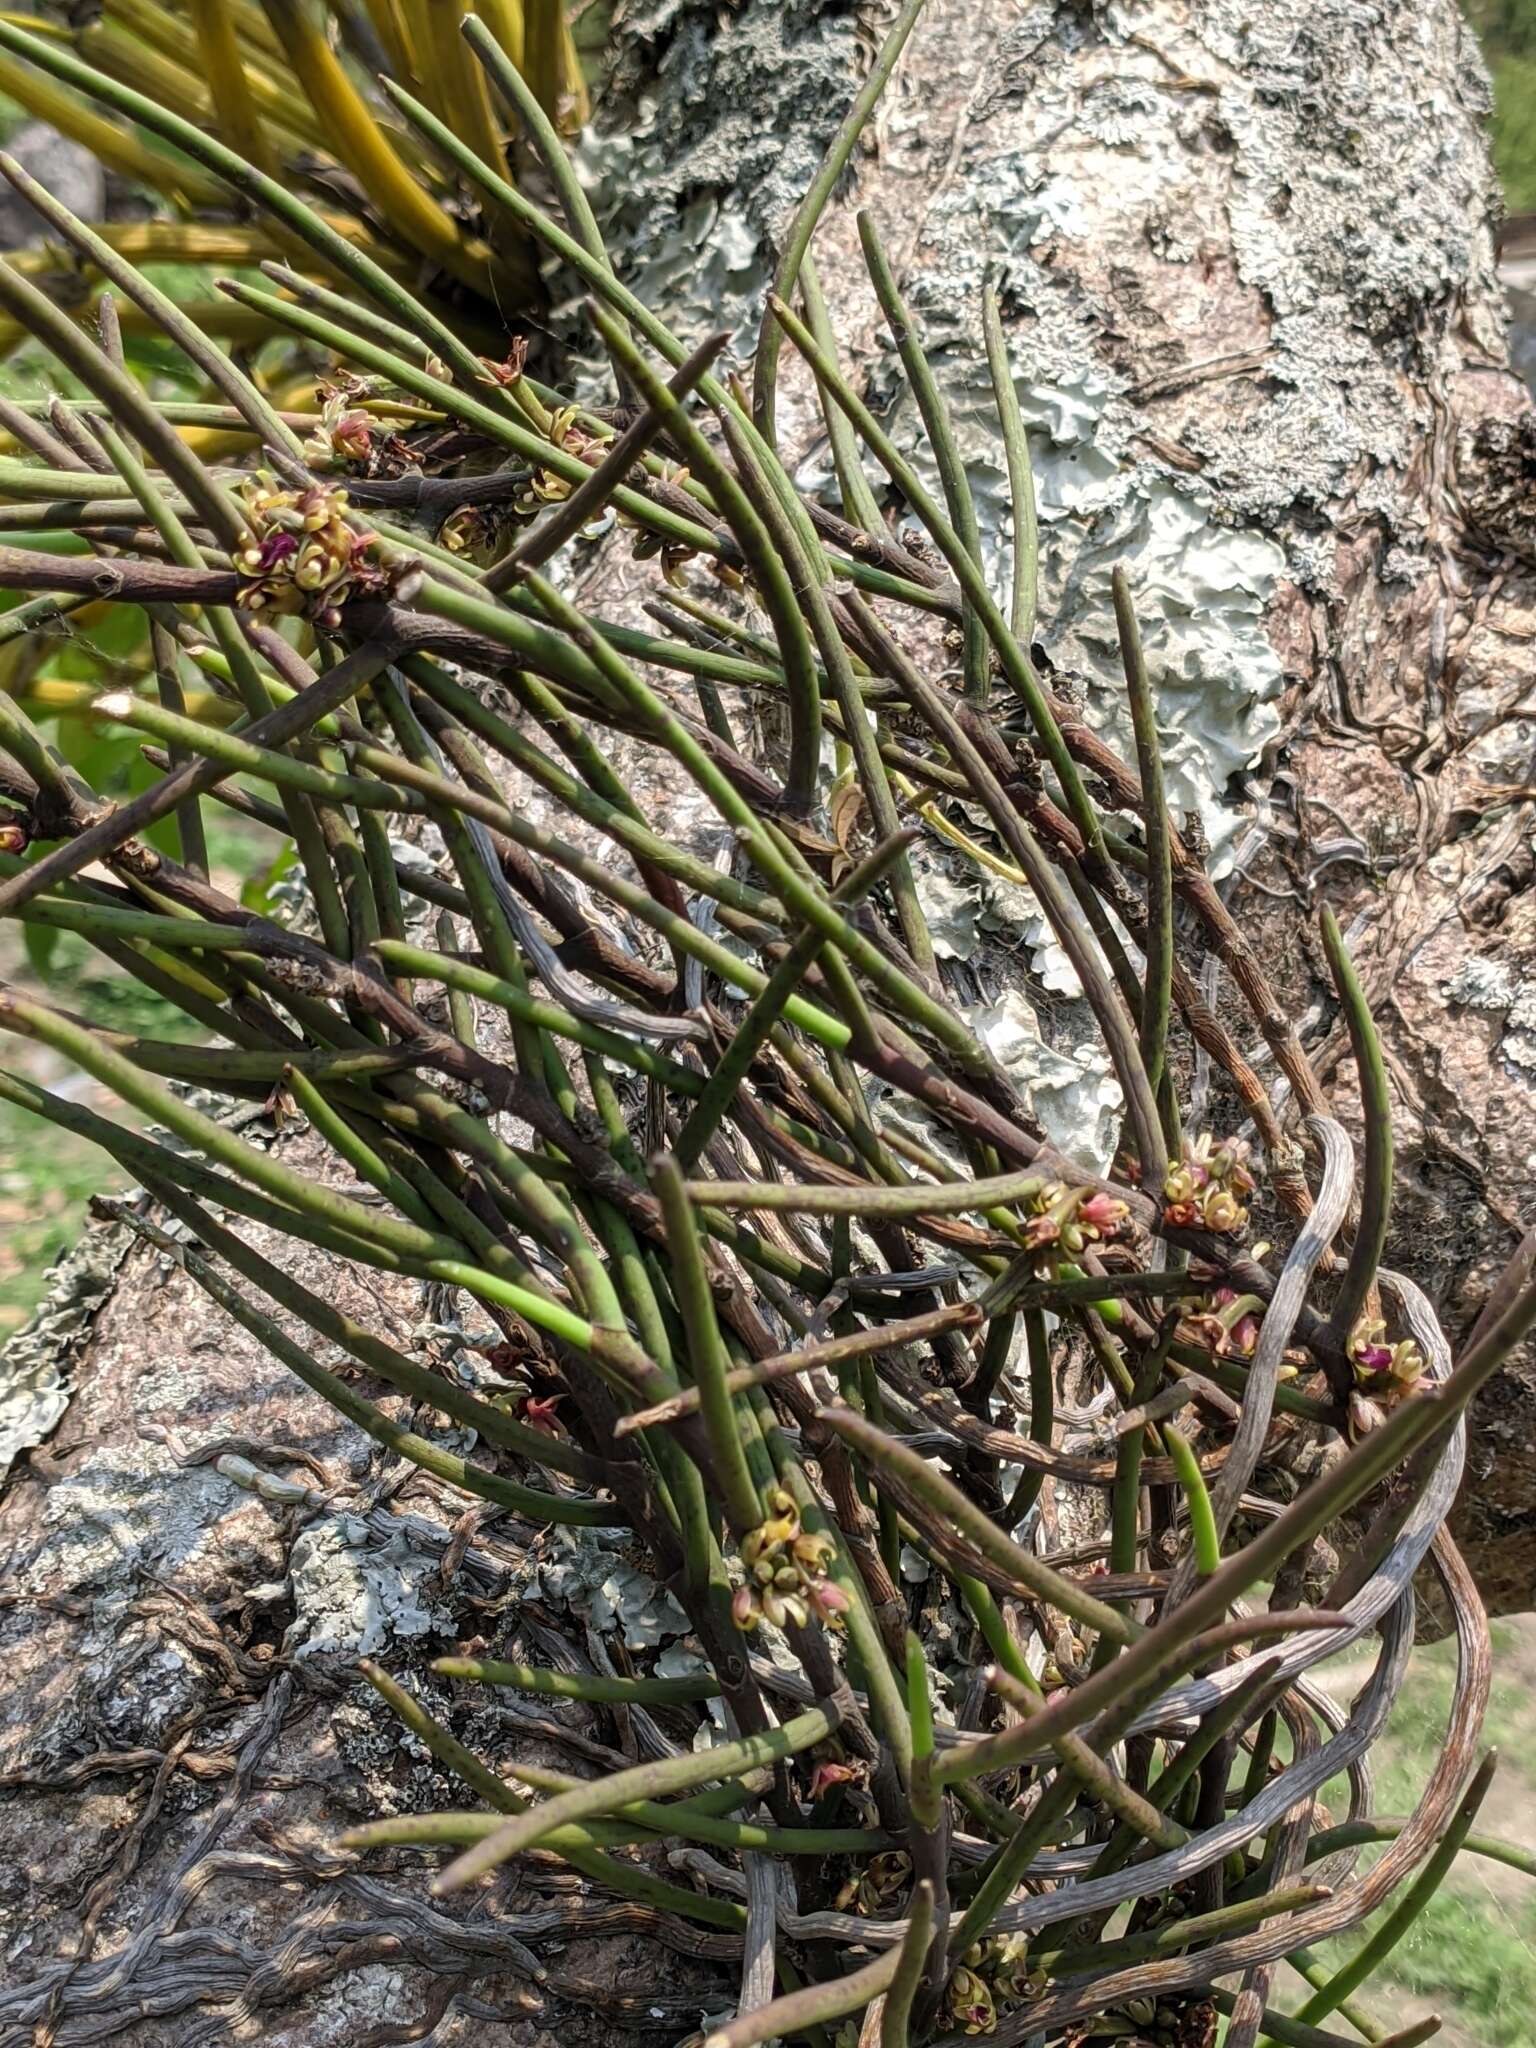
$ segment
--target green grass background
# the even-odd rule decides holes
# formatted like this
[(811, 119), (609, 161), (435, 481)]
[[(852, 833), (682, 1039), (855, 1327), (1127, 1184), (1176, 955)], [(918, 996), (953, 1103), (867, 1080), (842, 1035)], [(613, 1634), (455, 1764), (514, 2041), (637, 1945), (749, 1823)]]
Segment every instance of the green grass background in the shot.
[[(1501, 1865), (1463, 1854), (1451, 1877), (1358, 2000), (1391, 2027), (1436, 2010), (1446, 2021), (1441, 2048), (1529, 2048), (1536, 2039), (1536, 1882)], [(1477, 1823), (1479, 1831), (1531, 1846), (1536, 1823), (1536, 1615), (1493, 1623), (1493, 1687), (1482, 1743), (1499, 1751), (1499, 1768)], [(1415, 1651), (1405, 1685), (1375, 1753), (1375, 1810), (1383, 1815), (1411, 1813), (1447, 1731), (1456, 1671), (1456, 1645), (1449, 1641)], [(1360, 1932), (1320, 1946), (1319, 1957), (1337, 1969), (1387, 1915), (1383, 1910)], [(1363, 1663), (1323, 1679), (1346, 1702), (1369, 1667)], [(1347, 1781), (1325, 1787), (1324, 1799), (1337, 1820), (1347, 1811)], [(1286, 2009), (1299, 2009), (1310, 1993), (1294, 1978), (1279, 1997)], [(1336, 2014), (1322, 2025), (1347, 2037), (1352, 2030)], [(1362, 1869), (1383, 1852), (1375, 1846), (1362, 1853)]]
[(1494, 153), (1511, 213), (1536, 212), (1536, 0), (1465, 0), (1467, 12), (1480, 33), (1494, 83), (1495, 105), (1492, 127)]

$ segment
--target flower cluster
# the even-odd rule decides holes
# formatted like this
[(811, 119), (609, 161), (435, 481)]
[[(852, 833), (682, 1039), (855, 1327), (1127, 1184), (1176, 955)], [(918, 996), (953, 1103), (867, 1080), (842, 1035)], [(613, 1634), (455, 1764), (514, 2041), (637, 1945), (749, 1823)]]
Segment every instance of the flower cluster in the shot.
[(1169, 1167), (1164, 1184), (1164, 1222), (1170, 1226), (1208, 1230), (1220, 1234), (1238, 1234), (1248, 1221), (1247, 1199), (1257, 1185), (1249, 1168), (1250, 1148), (1244, 1141), (1230, 1138), (1218, 1144), (1205, 1132), (1192, 1143), (1186, 1143), (1184, 1159)]
[(438, 543), (450, 551), (482, 564), (488, 563), (495, 553), (499, 539), (499, 521), (491, 508), (466, 504), (455, 509), (442, 524), (437, 536)]
[(839, 1740), (835, 1736), (812, 1749), (809, 1760), (812, 1769), (806, 1794), (813, 1804), (833, 1798), (860, 1815), (860, 1823), (874, 1829), (880, 1826), (878, 1810), (870, 1786), (872, 1766), (868, 1760), (850, 1757)]
[(1411, 1338), (1387, 1345), (1385, 1323), (1379, 1318), (1362, 1318), (1352, 1330), (1348, 1350), (1357, 1381), (1371, 1392), (1396, 1391), (1399, 1397), (1417, 1387), (1425, 1372), (1425, 1361), (1417, 1344)]
[(913, 1864), (908, 1853), (899, 1849), (877, 1853), (858, 1874), (843, 1885), (836, 1896), (835, 1906), (838, 1911), (852, 1910), (863, 1917), (877, 1917), (893, 1904), (911, 1881)]
[(1121, 1233), (1130, 1213), (1127, 1204), (1106, 1192), (1086, 1187), (1069, 1187), (1060, 1182), (1046, 1182), (1029, 1200), (1025, 1236), (1026, 1248), (1047, 1260), (1077, 1257), (1088, 1245), (1113, 1239)]
[(769, 1495), (769, 1516), (741, 1540), (740, 1553), (747, 1581), (734, 1592), (732, 1611), (737, 1628), (749, 1633), (763, 1621), (782, 1627), (787, 1622), (806, 1627), (813, 1609), (826, 1621), (835, 1621), (848, 1607), (848, 1598), (826, 1575), (836, 1547), (830, 1536), (803, 1531), (796, 1502), (784, 1489), (776, 1489)]
[(1039, 1676), (1041, 1686), (1048, 1694), (1068, 1684), (1082, 1671), (1087, 1653), (1083, 1641), (1069, 1624), (1062, 1623), (1054, 1632), (1050, 1646), (1043, 1660)]
[(518, 1402), (518, 1412), (520, 1419), (533, 1429), (554, 1438), (562, 1438), (567, 1434), (557, 1413), (558, 1406), (565, 1397), (561, 1392), (543, 1398), (530, 1393)]
[(320, 422), (304, 442), (304, 454), (310, 461), (341, 465), (367, 464), (373, 451), (373, 423), (367, 413), (350, 404), (346, 393), (334, 391), (324, 400)]
[(340, 624), (340, 605), (352, 597), (384, 588), (387, 574), (369, 559), (376, 536), (355, 531), (347, 522), (347, 493), (318, 483), (298, 491), (279, 487), (267, 472), (257, 472), (243, 483), (241, 495), (251, 534), (233, 560), (245, 579), (236, 599), (242, 609), (304, 614), (331, 628)]
[(996, 2030), (999, 2007), (1013, 2006), (1037, 1994), (1044, 1982), (1043, 1977), (1029, 1970), (1027, 1937), (1018, 1933), (990, 1937), (968, 1949), (949, 1980), (945, 1999), (950, 2020), (967, 2035), (989, 2035)]
[[(685, 579), (683, 572), (697, 552), (684, 543), (667, 539), (653, 532), (638, 529), (631, 551), (635, 561), (659, 560), (664, 581), (673, 588), (683, 588)], [(740, 576), (725, 565), (716, 563), (714, 567), (718, 578), (730, 587), (741, 588), (743, 584)]]
[(1389, 1411), (1424, 1384), (1427, 1364), (1416, 1342), (1410, 1338), (1388, 1345), (1385, 1324), (1380, 1318), (1363, 1317), (1355, 1324), (1347, 1348), (1356, 1383), (1349, 1405), (1350, 1435), (1357, 1439), (1375, 1427)]
[(946, 2001), (949, 2019), (968, 2036), (995, 2033), (997, 2022), (996, 2004), (990, 1987), (969, 1959), (973, 1956), (980, 1960), (981, 1950), (978, 1946), (967, 1952), (967, 1959), (956, 1968), (947, 1987)]
[[(571, 495), (574, 485), (566, 478), (543, 466), (536, 466), (514, 501), (515, 510), (530, 518), (548, 504), (562, 501)], [(559, 449), (589, 462), (601, 456), (601, 447), (578, 423), (578, 407), (569, 404), (552, 414), (547, 438)]]
[(1117, 2048), (1212, 2048), (1218, 2027), (1217, 2007), (1207, 1998), (1161, 2001), (1151, 1997), (1137, 1997), (1101, 2017), (1071, 2036), (1074, 2045), (1114, 2040)]
[(519, 383), (523, 376), (529, 351), (527, 336), (516, 336), (511, 339), (505, 356), (499, 361), (483, 356), (479, 358), (481, 380), (500, 389), (508, 389)]
[(1265, 1305), (1257, 1296), (1239, 1293), (1223, 1283), (1207, 1296), (1182, 1297), (1179, 1306), (1210, 1349), (1219, 1354), (1249, 1357), (1255, 1350)]
[[(673, 588), (684, 588), (686, 567), (696, 558), (697, 551), (684, 542), (667, 538), (651, 530), (637, 526), (631, 553), (636, 562), (659, 560), (664, 581)], [(733, 567), (714, 557), (710, 564), (713, 573), (726, 587), (739, 590), (745, 587), (743, 576)], [(687, 467), (675, 467), (664, 472), (663, 480), (672, 491), (681, 491), (690, 478)], [(634, 523), (621, 512), (620, 522), (627, 525)]]

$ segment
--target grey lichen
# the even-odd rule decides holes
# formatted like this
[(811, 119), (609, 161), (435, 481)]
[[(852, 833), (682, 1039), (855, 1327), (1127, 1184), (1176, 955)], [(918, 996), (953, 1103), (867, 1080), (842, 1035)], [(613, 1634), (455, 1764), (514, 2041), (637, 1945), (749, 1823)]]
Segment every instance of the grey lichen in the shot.
[(546, 1598), (576, 1614), (599, 1635), (615, 1634), (630, 1650), (648, 1650), (689, 1634), (692, 1625), (671, 1593), (648, 1574), (636, 1568), (604, 1533), (578, 1529), (559, 1530), (560, 1556), (540, 1564), (536, 1573), (539, 1589)]
[(1298, 505), (1331, 511), (1367, 469), (1386, 471), (1396, 484), (1384, 507), (1396, 524), (1413, 525), (1419, 515), (1402, 478), (1428, 420), (1406, 397), (1398, 365), (1433, 347), (1429, 309), (1465, 292), (1468, 308), (1491, 304), (1493, 184), (1481, 127), (1492, 101), (1474, 37), (1456, 10), (1328, 0), (1255, 9), (1236, 0), (1217, 0), (1201, 10), (1200, 40), (1220, 68), (1218, 109), (1235, 155), (1227, 211), (1239, 275), (1262, 293), (1271, 317), (1268, 401), (1253, 418), (1211, 421), (1210, 451), (1226, 505), (1267, 523), (1292, 517)]
[[(1090, 33), (1062, 10), (1037, 8), (999, 43), (999, 79), (951, 177), (928, 208), (907, 291), (955, 423), (993, 563), (1013, 541), (1007, 485), (998, 447), (990, 381), (979, 345), (981, 288), (992, 282), (1012, 326), (1015, 385), (1030, 437), (1040, 517), (1040, 641), (1054, 667), (1081, 683), (1088, 715), (1128, 755), (1132, 750), (1107, 591), (1114, 563), (1130, 565), (1155, 686), (1171, 799), (1178, 809), (1198, 808), (1219, 867), (1239, 821), (1227, 797), (1232, 776), (1255, 761), (1276, 730), (1282, 671), (1266, 629), (1266, 612), (1286, 567), (1285, 551), (1200, 477), (1176, 471), (1149, 453), (1133, 375), (1106, 345), (1105, 272), (1128, 240), (1145, 263), (1151, 223), (1184, 214), (1196, 117), (1152, 121), (1142, 99), (1157, 91), (1157, 60), (1117, 34), (1114, 10)], [(908, 456), (921, 461), (922, 429), (910, 396), (897, 395), (889, 358), (877, 370), (874, 388), (892, 398), (890, 424)], [(1078, 61), (1063, 63), (1050, 35), (1076, 44)], [(1064, 126), (1081, 140), (1070, 153), (1055, 146)], [(922, 121), (915, 104), (892, 123)], [(1161, 262), (1188, 260), (1182, 251), (1164, 251)]]
[(442, 1603), (439, 1559), (415, 1549), (404, 1532), (381, 1544), (359, 1516), (342, 1513), (320, 1516), (300, 1533), (290, 1554), (289, 1573), (295, 1609), (293, 1640), (297, 1657), (374, 1655), (392, 1641), (437, 1633), (451, 1635), (455, 1624), (451, 1609)]
[(239, 1498), (236, 1488), (209, 1465), (183, 1466), (168, 1446), (137, 1438), (95, 1446), (72, 1470), (49, 1488), (43, 1515), (44, 1539), (16, 1571), (19, 1588), (39, 1595), (82, 1594), (111, 1610), (122, 1605), (147, 1574), (173, 1575), (207, 1549), (218, 1549), (220, 1520)]
[(1501, 1032), (1494, 1049), (1497, 1057), (1528, 1082), (1536, 1072), (1536, 977), (1521, 972), (1505, 961), (1473, 954), (1458, 969), (1444, 989), (1451, 1001), (1474, 1011), (1490, 1013), (1501, 1018)]
[(584, 144), (584, 170), (594, 190), (605, 197), (604, 233), (623, 254), (626, 279), (647, 304), (663, 309), (674, 330), (692, 342), (726, 321), (744, 338), (757, 319), (778, 235), (809, 182), (856, 89), (859, 11), (823, 0), (753, 0), (732, 10), (728, 33), (722, 33), (718, 8), (698, 0), (654, 0), (625, 13), (623, 45), (594, 129)]
[(1108, 1166), (1117, 1144), (1122, 1092), (1098, 1046), (1087, 1042), (1049, 1044), (1042, 1034), (1038, 1013), (1022, 991), (1008, 989), (997, 1001), (968, 1011), (968, 1021), (978, 1037), (1019, 1087), (1049, 1138), (1103, 1172)]
[(132, 1241), (130, 1232), (117, 1224), (93, 1226), (52, 1268), (45, 1298), (29, 1321), (0, 1348), (0, 1479), (20, 1452), (45, 1441), (61, 1420), (70, 1400), (70, 1370), (92, 1327), (96, 1313), (110, 1293), (116, 1272)]

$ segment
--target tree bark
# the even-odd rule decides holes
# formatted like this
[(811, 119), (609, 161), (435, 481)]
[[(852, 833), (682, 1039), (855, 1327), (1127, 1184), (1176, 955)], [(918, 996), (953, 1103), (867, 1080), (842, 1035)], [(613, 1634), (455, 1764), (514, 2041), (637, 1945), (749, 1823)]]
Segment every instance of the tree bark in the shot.
[[(1041, 650), (1108, 733), (1124, 737), (1107, 575), (1123, 559), (1137, 589), (1176, 802), (1200, 812), (1213, 864), (1349, 1119), (1353, 1074), (1312, 931), (1320, 900), (1337, 907), (1384, 1030), (1398, 1102), (1399, 1180), (1391, 1259), (1430, 1289), (1454, 1337), (1518, 1242), (1536, 1139), (1536, 911), (1531, 894), (1536, 593), (1528, 534), (1536, 455), (1529, 402), (1506, 366), (1492, 250), (1486, 80), (1454, 0), (933, 0), (815, 249), (845, 350), (883, 400), (897, 389), (858, 256), (854, 205), (872, 208), (958, 418), (991, 543), (1008, 539), (979, 318), (983, 282), (998, 288), (1039, 480), (1042, 534)], [(352, 1511), (356, 1443), (294, 1389), (247, 1407), (253, 1373), (181, 1272), (133, 1253), (66, 1367), (80, 1393), (53, 1449), (17, 1472), (4, 1513), (4, 1541), (22, 1598), (0, 1616), (14, 1721), (0, 1765), (31, 1784), (3, 1821), (26, 1948), (12, 1977), (55, 1987), (61, 2044), (115, 2021), (125, 2042), (201, 2039), (198, 2001), (250, 1997), (274, 2039), (298, 2045), (423, 2009), (432, 1985), (385, 1936), (428, 1947), (427, 1970), (474, 1974), (475, 1952), (426, 1929), (417, 1874), (405, 1872), (353, 1952), (307, 1921), (319, 1865), (273, 1865), (311, 1888), (244, 1918), (264, 1847), (247, 1812), (207, 1818), (240, 1741), (262, 1726), (249, 1666), (276, 1639), (308, 1718), (260, 1751), (298, 1779), (315, 1845), (411, 1770), (350, 1694), (324, 1691), (328, 1646), (354, 1651), (369, 1547), (336, 1506), (265, 1507), (186, 1453), (232, 1434), (314, 1450)], [(620, 21), (618, 70), (587, 152), (623, 268), (692, 341), (724, 323), (749, 343), (783, 224), (844, 111), (884, 19), (820, 0), (649, 0)], [(1528, 1607), (1536, 1584), (1536, 1375), (1519, 1363), (1481, 1401), (1458, 1534), (1493, 1609)], [(147, 1942), (122, 1972), (63, 1972), (105, 1871), (104, 1926), (202, 1930), (216, 1983)], [(473, 1586), (426, 1587), (430, 1545), (385, 1633), (453, 1624)], [(67, 1776), (92, 1745), (152, 1753), (92, 1803)], [(503, 2034), (521, 2048), (611, 2025), (560, 2017), (567, 1985)], [(818, 427), (805, 383), (786, 365), (782, 429), (816, 472)], [(222, 1732), (205, 1774), (157, 1764), (210, 1714)], [(638, 577), (613, 555), (590, 578), (610, 604), (638, 596)], [(204, 1656), (172, 1649), (180, 1595), (191, 1594)], [(1102, 1104), (1083, 1065), (1061, 1103), (1091, 1122)], [(530, 1992), (504, 1964), (485, 2000), (508, 2013)], [(35, 1997), (0, 1992), (0, 2028), (35, 2023)], [(928, 877), (936, 917), (961, 885), (937, 858)], [(175, 1867), (194, 1827), (207, 1827), (195, 1884)], [(1218, 979), (1219, 1008), (1247, 1042), (1260, 1036)], [(483, 2023), (450, 2013), (433, 2039), (457, 2043)], [(407, 1328), (420, 1305), (394, 1297), (375, 1306)], [(174, 1657), (174, 1682), (144, 1682), (154, 1658)], [(170, 1424), (184, 1431), (169, 1451), (140, 1437)], [(48, 1841), (70, 1841), (69, 1871), (50, 1867)], [(238, 1650), (231, 1679), (206, 1629)], [(895, 431), (915, 447), (913, 423), (896, 399)]]

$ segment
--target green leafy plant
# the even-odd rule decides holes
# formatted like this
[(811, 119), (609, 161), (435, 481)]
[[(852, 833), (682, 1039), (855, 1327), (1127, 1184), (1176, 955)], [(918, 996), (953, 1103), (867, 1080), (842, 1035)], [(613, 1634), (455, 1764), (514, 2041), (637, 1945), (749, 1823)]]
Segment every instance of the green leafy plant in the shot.
[[(37, 21), (60, 63), (40, 68), (19, 42), (0, 53), (0, 89), (21, 107), (92, 149), (107, 169), (160, 195), (180, 218), (108, 226), (104, 245), (129, 262), (231, 265), (292, 255), (295, 246), (272, 221), (250, 216), (221, 174), (171, 142), (147, 108), (188, 117), (251, 168), (313, 194), (334, 229), (403, 277), (426, 267), (437, 291), (467, 295), (467, 313), (485, 322), (496, 306), (525, 304), (534, 285), (528, 238), (482, 215), (453, 172), (397, 118), (379, 87), (388, 78), (419, 97), (490, 164), (504, 170), (517, 125), (493, 79), (476, 64), (459, 29), (473, 18), (500, 59), (523, 74), (545, 115), (579, 126), (587, 103), (581, 68), (562, 6), (530, 0), (370, 0), (366, 8), (306, 0), (192, 0), (184, 9), (149, 0), (107, 0), (65, 30)], [(204, 327), (234, 340), (264, 331), (261, 318), (216, 298), (198, 310)], [(70, 253), (82, 283), (94, 290), (109, 273), (76, 247)], [(20, 257), (22, 268), (58, 267), (58, 250)], [(135, 306), (126, 313), (129, 327), (154, 334), (154, 322)]]
[[(1034, 664), (1028, 458), (997, 308), (984, 310), (1018, 531), (1008, 605), (993, 596), (949, 419), (871, 222), (865, 260), (926, 430), (941, 489), (931, 493), (841, 372), (805, 259), (832, 176), (818, 179), (790, 238), (748, 387), (721, 369), (725, 336), (690, 351), (614, 275), (544, 105), (491, 35), (469, 23), (465, 41), (546, 161), (563, 226), (406, 86), (388, 89), (411, 133), (507, 230), (533, 239), (580, 278), (626, 405), (612, 417), (481, 354), (369, 248), (203, 130), (6, 23), (0, 48), (124, 111), (346, 280), (300, 299), (232, 280), (230, 298), (334, 357), (330, 396), (309, 410), (280, 409), (195, 319), (121, 261), (96, 339), (3, 265), (0, 298), (88, 395), (27, 420), (27, 531), (81, 535), (86, 556), (0, 545), (12, 640), (92, 602), (141, 607), (152, 627), (153, 679), (71, 700), (73, 714), (142, 742), (157, 778), (123, 804), (101, 800), (10, 697), (0, 697), (0, 914), (80, 936), (218, 1043), (108, 1031), (7, 988), (0, 1023), (77, 1066), (163, 1135), (112, 1122), (15, 1074), (0, 1098), (100, 1144), (158, 1204), (119, 1212), (341, 1413), (443, 1486), (533, 1524), (616, 1531), (687, 1611), (695, 1673), (583, 1674), (460, 1656), (438, 1667), (451, 1679), (657, 1712), (665, 1754), (591, 1781), (473, 1755), (384, 1669), (364, 1667), (389, 1706), (466, 1789), (464, 1809), (381, 1820), (349, 1841), (450, 1851), (435, 1888), (451, 1895), (539, 1848), (637, 1907), (743, 1937), (743, 1996), (708, 2048), (781, 2040), (934, 2043), (1337, 2044), (1326, 2025), (1419, 1918), (1486, 1792), (1487, 1625), (1443, 1522), (1458, 1483), (1465, 1405), (1535, 1319), (1536, 1293), (1506, 1290), (1455, 1365), (1419, 1290), (1380, 1267), (1394, 1171), (1385, 1072), (1364, 999), (1331, 919), (1323, 935), (1360, 1076), (1365, 1140), (1357, 1163), (1257, 956), (1163, 807), (1155, 707), (1128, 572), (1112, 588), (1137, 758), (1122, 761)], [(925, 826), (1025, 879), (1076, 971), (1123, 1095), (1124, 1139), (1107, 1175), (1058, 1150), (944, 991), (909, 864)], [(255, 1252), (225, 1219), (246, 1217), (357, 1264), (459, 1290), (492, 1319), (535, 1390), (518, 1411), (439, 1375)], [(1443, 1581), (1461, 1647), (1455, 1704), (1420, 1802), (1362, 1874), (1368, 1753), (1401, 1679), (1423, 1564)], [(112, 304), (123, 293), (218, 394), (203, 423), (247, 436), (241, 459), (208, 461), (121, 366)], [(612, 518), (661, 577), (654, 635), (580, 608), (546, 570), (558, 550)], [(206, 806), (257, 817), (290, 843), (303, 909), (286, 923), (209, 879)], [(1306, 1116), (1304, 1152), (1179, 960), (1177, 908), (1217, 951)], [(775, 377), (794, 357), (818, 389), (838, 462), (842, 511), (798, 493), (776, 449)], [(206, 1113), (190, 1089), (290, 1104), (337, 1157), (334, 1174), (304, 1173)], [(1256, 1141), (1183, 1128), (1181, 1079), (1198, 1044)], [(731, 858), (707, 859), (643, 796), (663, 773), (714, 813)], [(1375, 1631), (1374, 1673), (1340, 1721), (1306, 1674)], [(1062, 1447), (1056, 1408), (1068, 1378), (1115, 1417), (1112, 1455)], [(1103, 1504), (1092, 1535), (1043, 1554), (1036, 1508), (1047, 1485)], [(1315, 1546), (1341, 1515), (1391, 1483), (1371, 1537), (1329, 1580)], [(412, 1431), (363, 1389), (370, 1379), (474, 1433), (475, 1458)], [(100, 238), (0, 161), (63, 241), (100, 262)], [(1360, 1954), (1331, 1976), (1308, 1950), (1387, 1906)], [(1318, 1978), (1300, 2019), (1269, 2002), (1283, 1957)], [(881, 520), (868, 461), (925, 533), (909, 548)], [(907, 1595), (912, 1566), (953, 1647), (946, 1675)], [(1343, 1772), (1359, 1791), (1342, 1835), (1313, 1802)], [(1341, 1446), (1298, 1490), (1281, 1456), (1332, 1438)], [(917, 10), (912, 0), (875, 66), (884, 77)], [(743, 705), (781, 736), (748, 752)], [(1249, 1243), (1256, 1201), (1285, 1250)], [(939, 1679), (979, 1673), (959, 1715)], [(350, 1362), (324, 1366), (294, 1324)]]
[[(543, 303), (534, 242), (518, 227), (487, 215), (474, 188), (401, 121), (380, 86), (384, 76), (403, 83), (503, 172), (519, 177), (524, 160), (518, 117), (458, 32), (468, 13), (557, 124), (578, 126), (587, 104), (581, 66), (562, 7), (511, 0), (383, 0), (368, 9), (306, 0), (199, 0), (183, 9), (148, 0), (112, 0), (109, 6), (75, 11), (69, 24), (27, 22), (61, 60), (50, 72), (29, 60), (24, 43), (0, 49), (0, 93), (90, 148), (130, 189), (157, 197), (161, 212), (144, 220), (137, 200), (95, 227), (90, 243), (48, 233), (7, 261), (80, 318), (92, 313), (124, 266), (143, 266), (209, 337), (240, 352), (279, 411), (314, 408), (320, 354), (271, 319), (267, 303), (345, 287), (346, 273), (247, 199), (243, 184), (191, 159), (152, 120), (155, 109), (187, 117), (224, 147), (223, 171), (247, 164), (306, 195), (336, 234), (453, 314), (456, 330), (494, 361), (506, 354), (509, 325)], [(49, 697), (54, 684), (141, 676), (152, 669), (146, 621), (137, 608), (89, 606), (56, 633), (25, 636), (0, 650), (0, 686), (23, 699), (85, 779), (115, 794), (141, 785), (119, 737), (98, 733), (90, 742)], [(120, 293), (112, 305), (126, 368), (179, 407), (177, 429), (207, 461), (250, 449), (245, 423), (208, 412), (218, 394), (164, 334), (153, 310)], [(56, 386), (23, 321), (0, 313), (0, 424), (5, 455), (31, 460)], [(214, 284), (225, 273), (268, 286), (267, 297), (240, 303)], [(27, 532), (27, 492), (8, 489), (11, 532)], [(102, 753), (116, 747), (120, 774), (103, 773)], [(79, 397), (85, 388), (66, 377), (62, 392)]]

